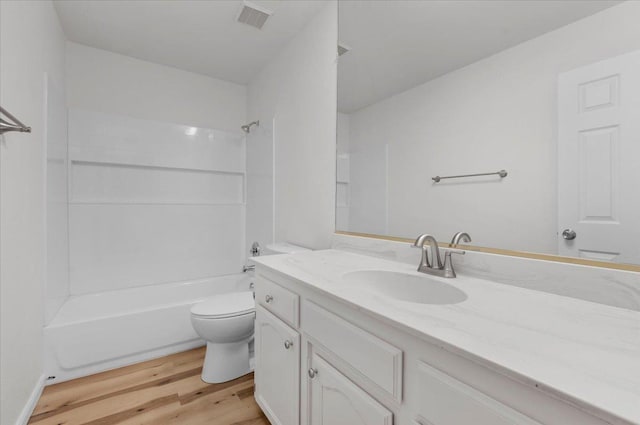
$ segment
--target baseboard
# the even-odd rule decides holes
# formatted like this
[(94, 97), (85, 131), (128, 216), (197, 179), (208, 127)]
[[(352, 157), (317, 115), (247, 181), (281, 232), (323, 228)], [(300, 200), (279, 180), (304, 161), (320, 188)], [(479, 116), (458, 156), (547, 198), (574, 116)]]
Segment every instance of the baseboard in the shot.
[(17, 419), (15, 425), (25, 425), (28, 423), (31, 416), (43, 391), (46, 377), (43, 373), (38, 380), (28, 400)]

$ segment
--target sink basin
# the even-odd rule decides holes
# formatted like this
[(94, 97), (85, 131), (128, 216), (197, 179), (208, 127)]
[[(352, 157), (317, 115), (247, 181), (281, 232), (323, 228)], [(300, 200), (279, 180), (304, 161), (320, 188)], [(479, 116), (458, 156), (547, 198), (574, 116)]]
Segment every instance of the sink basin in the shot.
[(384, 297), (400, 301), (421, 304), (452, 304), (461, 302), (467, 299), (467, 295), (456, 287), (424, 276), (399, 272), (374, 270), (347, 272), (342, 276), (344, 285), (346, 285)]

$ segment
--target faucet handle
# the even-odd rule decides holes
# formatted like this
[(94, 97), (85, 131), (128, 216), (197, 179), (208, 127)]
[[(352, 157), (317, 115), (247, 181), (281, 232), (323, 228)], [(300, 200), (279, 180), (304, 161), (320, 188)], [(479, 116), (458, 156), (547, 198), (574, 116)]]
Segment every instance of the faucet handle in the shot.
[(445, 252), (445, 256), (451, 256), (451, 254), (465, 255), (467, 251), (455, 248), (443, 247), (440, 249), (443, 250)]
[(250, 252), (253, 257), (260, 256), (261, 252), (261, 248), (259, 242), (255, 241), (256, 242), (253, 242)]

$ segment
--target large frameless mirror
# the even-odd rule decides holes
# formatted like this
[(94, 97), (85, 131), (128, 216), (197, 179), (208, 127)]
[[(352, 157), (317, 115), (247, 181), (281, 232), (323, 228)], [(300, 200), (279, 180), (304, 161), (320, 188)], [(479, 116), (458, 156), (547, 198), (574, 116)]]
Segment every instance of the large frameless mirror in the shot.
[(338, 147), (336, 229), (341, 231), (410, 238), (422, 233), (434, 234), (440, 242), (448, 242), (454, 233), (462, 230), (472, 235), (471, 245), (565, 256), (615, 263), (640, 264), (640, 25), (640, 2), (594, 1), (340, 1), (339, 8)]

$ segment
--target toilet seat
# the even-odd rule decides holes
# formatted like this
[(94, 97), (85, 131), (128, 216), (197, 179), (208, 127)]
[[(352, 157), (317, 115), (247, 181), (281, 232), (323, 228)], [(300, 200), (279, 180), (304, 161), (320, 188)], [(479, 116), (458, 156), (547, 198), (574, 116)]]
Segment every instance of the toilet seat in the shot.
[(251, 291), (243, 291), (216, 295), (211, 298), (196, 304), (191, 309), (191, 314), (199, 318), (206, 319), (218, 319), (234, 317), (255, 313), (255, 304), (254, 293)]

